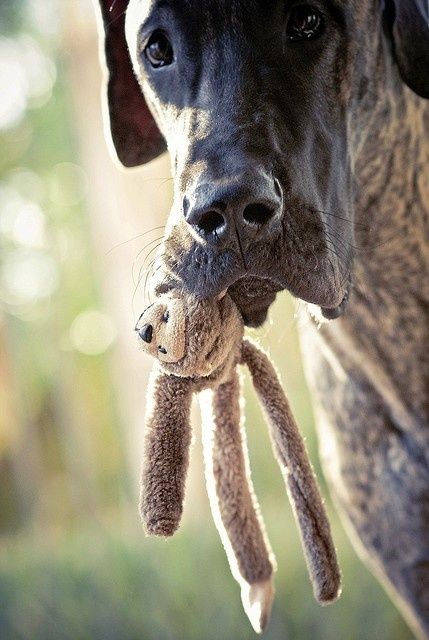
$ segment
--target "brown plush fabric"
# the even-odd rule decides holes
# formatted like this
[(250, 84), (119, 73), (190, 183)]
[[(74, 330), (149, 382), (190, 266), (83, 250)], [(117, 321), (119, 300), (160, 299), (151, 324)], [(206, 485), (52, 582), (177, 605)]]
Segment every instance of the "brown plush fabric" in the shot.
[(192, 387), (189, 380), (163, 374), (159, 371), (158, 367), (154, 367), (149, 386), (147, 415), (144, 440), (145, 455), (142, 472), (140, 510), (147, 534), (170, 536), (176, 531), (181, 518), (189, 456), (189, 449), (191, 438), (189, 419), (192, 394)]
[(240, 413), (240, 384), (237, 372), (234, 368), (229, 381), (201, 394), (200, 401), (203, 417), (203, 436), (206, 482), (213, 517), (227, 555), (232, 573), (241, 586), (243, 605), (255, 630), (259, 632), (263, 631), (268, 623), (274, 594), (274, 589), (271, 578), (275, 568), (275, 560), (271, 550), (250, 475), (246, 436)]
[(237, 372), (234, 371), (230, 381), (221, 385), (204, 398), (210, 400), (211, 418), (205, 413), (203, 424), (204, 436), (204, 448), (207, 483), (213, 512), (219, 511), (222, 524), (216, 522), (223, 540), (227, 534), (241, 576), (250, 584), (269, 578), (273, 572), (273, 566), (270, 560), (269, 544), (265, 536), (263, 522), (251, 481), (245, 432), (241, 424), (239, 400), (240, 387)]
[(331, 602), (339, 595), (341, 579), (327, 517), (307, 453), (275, 370), (267, 355), (252, 343), (243, 339), (244, 325), (236, 306), (228, 295), (216, 300), (201, 300), (183, 293), (173, 292), (162, 296), (142, 314), (138, 326), (145, 350), (158, 358), (148, 388), (148, 415), (146, 423), (141, 493), (141, 513), (146, 532), (158, 535), (172, 535), (177, 528), (181, 517), (191, 436), (189, 419), (192, 394), (201, 392), (206, 478), (212, 513), (226, 551), (234, 577), (240, 583), (243, 605), (256, 632), (262, 632), (268, 623), (274, 592), (272, 577), (276, 565), (266, 534), (251, 480), (244, 427), (241, 423), (240, 400), (241, 395), (237, 367), (240, 362), (248, 366), (259, 398), (267, 413), (274, 450), (284, 476), (289, 496), (299, 528), (316, 599), (324, 603)]
[(296, 521), (298, 525), (315, 596), (322, 603), (327, 603), (335, 600), (339, 595), (341, 588), (341, 576), (331, 535), (329, 523), (306, 449), (273, 365), (267, 355), (248, 340), (243, 340), (242, 353), (242, 360), (249, 368), (254, 386), (268, 419), (273, 448), (284, 478)]

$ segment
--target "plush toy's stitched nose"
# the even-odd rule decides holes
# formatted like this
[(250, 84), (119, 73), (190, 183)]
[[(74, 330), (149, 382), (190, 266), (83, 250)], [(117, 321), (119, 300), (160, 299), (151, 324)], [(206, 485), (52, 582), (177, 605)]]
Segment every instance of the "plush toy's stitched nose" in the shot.
[(144, 342), (149, 343), (152, 341), (153, 331), (153, 326), (149, 324), (146, 324), (138, 331), (139, 335)]

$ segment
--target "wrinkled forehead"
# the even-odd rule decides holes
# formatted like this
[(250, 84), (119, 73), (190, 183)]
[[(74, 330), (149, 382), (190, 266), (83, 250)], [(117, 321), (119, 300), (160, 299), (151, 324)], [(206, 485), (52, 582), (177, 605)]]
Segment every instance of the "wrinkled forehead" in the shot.
[(135, 5), (146, 18), (153, 14), (161, 12), (170, 12), (177, 15), (181, 15), (194, 16), (198, 18), (211, 17), (223, 18), (226, 17), (230, 18), (241, 14), (254, 13), (259, 11), (271, 9), (277, 5), (284, 6), (289, 0), (281, 0), (130, 0), (129, 4)]
[[(278, 11), (283, 12), (295, 4), (303, 4), (295, 0), (130, 0), (129, 6), (133, 8), (143, 20), (163, 13), (190, 17), (203, 21), (202, 26), (208, 21), (216, 20), (221, 21), (228, 20), (233, 27), (236, 22), (242, 23), (242, 19)], [(355, 6), (367, 5), (370, 1), (377, 2), (377, 0), (330, 0), (314, 0), (308, 4), (320, 9), (324, 7), (335, 10), (349, 8)]]
[(132, 15), (135, 25), (151, 27), (159, 19), (169, 20), (174, 19), (179, 21), (185, 30), (190, 31), (195, 29), (207, 38), (212, 32), (227, 31), (234, 31), (239, 32), (244, 27), (261, 21), (267, 16), (284, 10), (285, 4), (284, 0), (130, 0), (128, 11), (128, 15)]
[[(180, 29), (183, 34), (191, 34), (208, 40), (215, 35), (218, 37), (223, 34), (250, 35), (263, 32), (279, 25), (284, 14), (291, 6), (304, 3), (300, 0), (130, 0), (127, 12), (127, 31), (144, 28), (151, 29), (159, 28), (161, 22), (180, 25)], [(339, 16), (345, 13), (352, 14), (355, 10), (357, 14), (370, 3), (377, 4), (378, 0), (313, 0), (307, 4), (313, 5), (320, 10), (326, 9), (327, 12)]]

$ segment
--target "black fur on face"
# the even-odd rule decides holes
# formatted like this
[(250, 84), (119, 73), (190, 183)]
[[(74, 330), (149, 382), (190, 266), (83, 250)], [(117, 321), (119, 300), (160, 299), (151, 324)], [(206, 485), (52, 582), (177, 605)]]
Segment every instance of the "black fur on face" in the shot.
[[(168, 143), (175, 182), (175, 195), (162, 257), (165, 288), (177, 282), (199, 296), (210, 297), (229, 287), (248, 324), (261, 324), (277, 291), (286, 288), (296, 296), (327, 309), (340, 309), (347, 292), (353, 260), (354, 224), (352, 185), (353, 142), (359, 92), (370, 93), (368, 51), (365, 47), (380, 26), (374, 11), (345, 0), (311, 0), (308, 4), (298, 0), (131, 0), (127, 10), (126, 35), (135, 73), (158, 126)], [(237, 197), (243, 201), (269, 202), (268, 211), (277, 211), (268, 220), (243, 220), (243, 210), (227, 203)], [(202, 203), (214, 203), (203, 232), (192, 222), (192, 214)], [(369, 23), (372, 15), (374, 26), (359, 37), (359, 24)], [(304, 29), (318, 24), (316, 30)]]

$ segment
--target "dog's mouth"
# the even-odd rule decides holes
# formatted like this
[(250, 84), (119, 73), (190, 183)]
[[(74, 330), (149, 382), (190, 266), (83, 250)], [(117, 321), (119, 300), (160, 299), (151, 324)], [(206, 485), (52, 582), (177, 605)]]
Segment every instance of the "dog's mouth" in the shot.
[[(272, 280), (253, 277), (246, 277), (239, 280), (230, 287), (228, 291), (240, 309), (245, 325), (251, 327), (259, 327), (264, 323), (267, 317), (270, 306), (275, 301), (277, 294), (285, 288)], [(340, 303), (334, 307), (326, 307), (320, 306), (322, 316), (327, 320), (339, 319), (345, 312), (349, 301), (351, 289), (351, 280), (349, 280), (343, 297)]]
[(350, 296), (351, 284), (350, 280), (349, 280), (344, 296), (340, 304), (335, 307), (331, 308), (321, 307), (321, 311), (324, 318), (329, 320), (333, 320), (341, 317), (344, 313), (347, 307)]
[(254, 276), (248, 276), (238, 280), (229, 287), (228, 291), (240, 310), (245, 324), (250, 327), (258, 327), (262, 325), (267, 317), (270, 306), (275, 300), (278, 292), (284, 289), (282, 286), (268, 279)]
[(295, 297), (311, 304), (315, 304), (320, 307), (322, 315), (326, 320), (334, 320), (342, 316), (346, 310), (349, 301), (351, 288), (351, 280), (349, 279), (340, 302), (334, 306), (325, 306), (322, 301), (317, 302), (306, 292), (297, 291), (281, 282), (276, 278), (258, 275), (242, 274), (237, 278), (230, 274), (229, 278), (227, 268), (222, 278), (212, 283), (210, 287), (202, 287), (192, 279), (188, 280), (169, 272), (169, 277), (163, 279), (156, 284), (155, 289), (156, 295), (164, 293), (173, 288), (184, 288), (203, 298), (216, 295), (222, 290), (227, 290), (238, 307), (242, 315), (245, 325), (251, 327), (259, 327), (265, 322), (270, 308), (280, 291), (287, 289)]
[(212, 297), (227, 289), (240, 311), (247, 326), (257, 327), (262, 325), (266, 318), (270, 307), (279, 292), (286, 289), (295, 297), (320, 308), (322, 316), (328, 320), (339, 318), (346, 310), (350, 294), (350, 278), (352, 259), (340, 254), (340, 259), (336, 261), (324, 242), (324, 236), (319, 233), (319, 227), (307, 225), (313, 231), (303, 241), (291, 232), (271, 242), (255, 242), (247, 249), (246, 262), (235, 246), (226, 246), (220, 250), (207, 244), (196, 242), (185, 232), (179, 233), (180, 229), (176, 229), (164, 243), (159, 268), (155, 272), (155, 293), (160, 294), (172, 288), (183, 288), (202, 298)]

